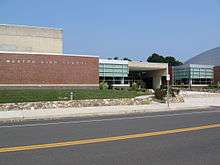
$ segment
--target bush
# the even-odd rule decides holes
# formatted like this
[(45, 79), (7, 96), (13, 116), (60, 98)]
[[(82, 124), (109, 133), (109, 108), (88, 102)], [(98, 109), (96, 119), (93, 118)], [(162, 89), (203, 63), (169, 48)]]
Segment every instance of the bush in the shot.
[(142, 80), (137, 80), (137, 83), (138, 87), (142, 88), (146, 88), (146, 85), (144, 81)]
[(155, 98), (160, 100), (164, 100), (165, 97), (167, 93), (168, 92), (164, 89), (156, 89), (155, 92)]
[(134, 82), (130, 88), (128, 89), (131, 91), (138, 91), (139, 90), (138, 85), (138, 84)]
[(108, 86), (107, 82), (102, 81), (101, 83), (100, 81), (99, 88), (101, 90), (107, 90), (109, 88), (109, 84)]
[(167, 89), (167, 85), (163, 84), (161, 86), (160, 84), (160, 89)]
[(212, 89), (220, 89), (220, 82), (218, 82), (214, 84), (209, 84), (209, 86), (208, 87)]
[(219, 88), (220, 88), (220, 82), (217, 82), (216, 87)]

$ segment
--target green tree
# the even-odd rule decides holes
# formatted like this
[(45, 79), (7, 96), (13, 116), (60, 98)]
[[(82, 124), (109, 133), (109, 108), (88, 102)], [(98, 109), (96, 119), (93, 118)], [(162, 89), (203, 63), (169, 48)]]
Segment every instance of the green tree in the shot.
[(126, 57), (125, 57), (121, 60), (131, 61), (132, 61), (132, 60)]
[(161, 63), (165, 63), (165, 58), (162, 56), (158, 54), (154, 53), (152, 55), (148, 57), (147, 61), (149, 62), (153, 62), (158, 63), (156, 62)]
[(152, 54), (152, 55), (148, 57), (147, 61), (149, 62), (153, 62), (158, 63), (156, 62), (161, 63), (167, 63), (171, 66), (175, 66), (182, 65), (183, 63), (175, 59), (175, 57), (171, 56), (167, 56), (165, 57), (155, 53)]
[(183, 63), (175, 59), (175, 57), (169, 56), (165, 57), (166, 64), (167, 63), (171, 66), (178, 66), (183, 64)]

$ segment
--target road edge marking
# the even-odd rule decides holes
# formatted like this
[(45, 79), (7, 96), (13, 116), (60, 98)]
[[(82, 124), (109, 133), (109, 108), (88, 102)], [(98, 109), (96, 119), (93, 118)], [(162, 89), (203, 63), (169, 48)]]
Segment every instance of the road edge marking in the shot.
[(198, 131), (201, 130), (215, 128), (220, 128), (220, 124), (212, 124), (208, 125), (205, 125), (194, 127), (181, 128), (168, 130), (163, 131), (149, 132), (137, 134), (133, 134), (117, 136), (107, 137), (96, 138), (90, 139), (76, 140), (70, 141), (58, 142), (42, 144), (38, 144), (23, 146), (10, 147), (6, 147), (0, 148), (0, 153), (14, 152), (23, 151), (33, 150), (40, 149), (46, 149), (53, 148), (64, 147), (80, 145), (97, 143), (106, 142), (110, 142), (115, 141), (132, 139), (139, 138), (150, 137), (164, 135), (179, 133), (186, 132)]
[[(148, 115), (141, 116), (129, 117), (122, 117), (110, 118), (96, 119), (88, 120), (70, 121), (52, 122), (44, 123), (26, 124), (7, 125), (4, 125), (0, 126), (0, 129), (7, 128), (20, 128), (31, 127), (44, 126), (48, 126), (64, 124), (77, 124), (88, 123), (112, 121), (130, 120), (141, 119), (151, 118), (164, 117), (182, 116), (187, 115), (207, 114), (212, 113), (220, 113), (220, 111), (218, 110), (209, 111), (205, 110), (207, 111), (198, 111), (190, 112), (178, 113), (166, 114)], [(152, 113), (154, 113), (153, 111)]]

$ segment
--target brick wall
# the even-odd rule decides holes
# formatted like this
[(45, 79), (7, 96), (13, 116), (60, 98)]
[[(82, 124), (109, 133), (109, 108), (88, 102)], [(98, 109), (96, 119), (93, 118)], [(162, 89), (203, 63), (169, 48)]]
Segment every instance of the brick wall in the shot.
[(214, 83), (220, 82), (220, 66), (216, 66), (215, 68), (214, 66)]
[(64, 56), (60, 55), (56, 56), (52, 55), (32, 54), (5, 53), (0, 53), (0, 84), (98, 84), (99, 80), (99, 73), (98, 66), (99, 64), (98, 57), (74, 56)]
[(173, 83), (173, 67), (172, 66), (168, 66), (168, 72), (170, 76), (170, 81), (169, 82), (171, 86)]

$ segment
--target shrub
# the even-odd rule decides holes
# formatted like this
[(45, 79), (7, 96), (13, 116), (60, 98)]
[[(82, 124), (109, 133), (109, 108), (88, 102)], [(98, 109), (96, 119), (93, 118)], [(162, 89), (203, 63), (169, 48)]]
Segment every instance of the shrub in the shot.
[(168, 92), (164, 89), (159, 89), (159, 88), (155, 90), (155, 98), (161, 100), (163, 100), (167, 93)]
[(103, 82), (100, 82), (99, 86), (100, 90), (106, 90), (110, 87), (109, 86), (106, 82), (102, 81)]
[(146, 88), (146, 85), (144, 81), (142, 80), (137, 80), (137, 82), (136, 82), (138, 86), (138, 87), (142, 88)]
[(219, 88), (220, 88), (220, 82), (217, 82), (216, 87)]
[(220, 89), (220, 82), (218, 82), (214, 84), (209, 84), (209, 86), (208, 87), (212, 89)]
[(138, 89), (139, 91), (138, 84), (134, 82), (129, 89), (131, 91), (138, 91)]

